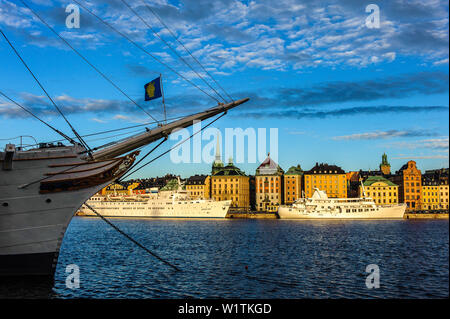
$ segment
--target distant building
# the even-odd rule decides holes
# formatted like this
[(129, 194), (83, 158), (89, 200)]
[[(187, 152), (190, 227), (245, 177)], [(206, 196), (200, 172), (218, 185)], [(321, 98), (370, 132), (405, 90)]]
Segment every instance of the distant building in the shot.
[(382, 161), (380, 165), (380, 171), (381, 171), (383, 175), (390, 175), (391, 173), (391, 167), (387, 159), (387, 155), (384, 153), (382, 156)]
[(439, 187), (439, 181), (432, 176), (423, 175), (421, 181), (422, 185), (421, 190), (421, 202), (420, 209), (425, 210), (436, 210), (440, 208), (440, 201), (439, 194), (440, 196)]
[[(439, 200), (438, 209), (444, 209), (449, 210), (449, 188), (448, 179), (449, 171), (447, 167), (442, 169), (428, 170), (422, 175), (422, 179), (426, 182), (421, 184), (423, 188), (425, 184), (437, 184), (438, 186)], [(430, 203), (428, 198), (426, 202), (424, 198), (422, 201), (423, 204)], [(426, 191), (422, 190), (422, 195)]]
[(284, 176), (284, 204), (291, 204), (297, 200), (302, 197), (302, 183), (303, 171), (300, 165), (296, 165), (298, 166), (293, 166), (288, 169)]
[(134, 192), (132, 191), (139, 186), (139, 182), (124, 182), (120, 183), (113, 183), (107, 186), (100, 191), (101, 196), (102, 195), (130, 195)]
[(207, 175), (195, 175), (190, 177), (186, 180), (185, 187), (186, 185), (186, 190), (191, 198), (194, 199), (209, 199), (211, 196), (210, 191), (211, 185), (210, 181), (211, 177)]
[(252, 211), (256, 211), (256, 179), (254, 175), (249, 175), (249, 196), (250, 210)]
[(321, 164), (317, 163), (311, 170), (304, 172), (304, 185), (305, 195), (307, 198), (312, 197), (315, 188), (318, 188), (320, 190), (325, 191), (330, 198), (347, 198), (347, 186), (346, 175), (345, 171), (341, 168), (335, 165)]
[(152, 188), (162, 189), (169, 181), (176, 179), (175, 180), (180, 176), (178, 176), (171, 174), (166, 174), (165, 176), (161, 177), (157, 177), (141, 179), (136, 179), (125, 181), (128, 183), (138, 183), (139, 185), (135, 188), (133, 189), (133, 193), (143, 193), (150, 192), (148, 191)]
[(416, 162), (411, 160), (404, 164), (396, 174), (393, 178), (395, 184), (399, 185), (399, 202), (408, 204), (406, 210), (419, 210), (421, 202), (421, 187), (422, 189), (421, 177), (422, 175), (420, 170), (416, 167)]
[(448, 180), (443, 180), (439, 182), (439, 209), (444, 209), (448, 210), (449, 208), (449, 187)]
[(354, 171), (350, 172), (346, 172), (347, 187), (347, 197), (350, 198), (355, 198), (359, 196), (360, 181), (361, 179), (360, 172)]
[[(395, 184), (387, 179), (381, 176), (369, 176), (363, 183), (366, 197), (371, 197), (377, 205), (392, 205), (398, 203), (398, 192), (399, 186)], [(361, 185), (359, 188), (360, 196), (363, 197), (363, 190)]]
[(255, 178), (256, 188), (256, 211), (268, 211), (273, 212), (278, 210), (278, 207), (283, 203), (283, 189), (282, 191), (283, 176), (284, 172), (278, 164), (271, 158), (269, 153), (267, 158), (262, 162), (256, 170)]
[(216, 168), (211, 176), (211, 196), (215, 201), (232, 200), (230, 210), (239, 210), (248, 211), (250, 208), (249, 177), (237, 167), (233, 165), (232, 159), (230, 159), (228, 164), (221, 168)]
[(220, 151), (220, 147), (219, 136), (217, 138), (216, 151), (215, 155), (215, 159), (212, 165), (212, 169), (211, 174), (213, 175), (217, 172), (221, 170), (224, 166), (224, 165), (221, 159)]

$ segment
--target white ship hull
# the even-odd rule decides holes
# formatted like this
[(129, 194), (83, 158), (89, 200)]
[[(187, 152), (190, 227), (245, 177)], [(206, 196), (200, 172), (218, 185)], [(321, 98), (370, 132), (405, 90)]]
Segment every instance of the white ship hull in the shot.
[[(95, 162), (88, 162), (81, 160), (78, 153), (84, 149), (76, 147), (60, 147), (56, 148), (38, 149), (34, 151), (16, 152), (12, 165), (12, 169), (4, 170), (5, 153), (0, 153), (0, 275), (35, 275), (52, 276), (57, 262), (60, 247), (66, 229), (77, 209), (82, 205), (85, 200), (110, 183), (112, 179), (120, 176), (133, 162), (123, 165), (123, 161), (114, 159), (109, 161)], [(110, 168), (117, 164), (116, 168)], [(90, 181), (86, 182), (86, 176)]]
[(278, 213), (280, 219), (402, 219), (405, 211), (406, 207), (405, 205), (396, 205), (398, 206), (380, 207), (379, 211), (359, 212), (354, 212), (346, 213), (335, 211), (305, 211), (297, 208), (282, 206), (279, 208)]
[[(87, 203), (99, 213), (103, 216), (108, 217), (150, 218), (225, 218), (230, 206), (231, 201), (226, 201), (194, 200), (169, 202), (161, 201), (154, 201), (150, 200), (146, 202), (120, 201), (100, 201), (88, 200)], [(85, 216), (97, 216), (89, 209), (84, 205), (80, 208), (80, 215)]]
[(383, 206), (377, 206), (371, 198), (364, 197), (360, 198), (328, 198), (326, 193), (316, 188), (312, 198), (304, 198), (300, 199), (290, 206), (280, 206), (278, 210), (279, 219), (402, 219), (406, 208), (406, 204)]

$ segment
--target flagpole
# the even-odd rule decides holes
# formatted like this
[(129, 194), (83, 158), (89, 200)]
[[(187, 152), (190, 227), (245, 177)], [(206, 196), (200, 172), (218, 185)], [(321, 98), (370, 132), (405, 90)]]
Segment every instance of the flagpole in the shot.
[(165, 101), (164, 97), (164, 93), (162, 79), (162, 74), (160, 74), (160, 83), (162, 96), (162, 100), (164, 113), (164, 123), (167, 124), (166, 111)]

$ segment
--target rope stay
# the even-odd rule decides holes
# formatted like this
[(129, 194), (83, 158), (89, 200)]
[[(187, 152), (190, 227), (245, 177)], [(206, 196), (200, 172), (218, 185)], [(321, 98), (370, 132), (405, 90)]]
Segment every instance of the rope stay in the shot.
[(192, 58), (202, 69), (214, 82), (225, 94), (231, 101), (235, 101), (222, 86), (216, 80), (207, 70), (201, 63), (184, 44), (179, 39), (174, 33), (166, 24), (156, 12), (143, 0), (141, 0), (141, 1), (148, 10), (149, 11), (155, 16), (164, 27), (172, 36), (184, 49)]
[(124, 0), (120, 0), (129, 10), (145, 24), (147, 28), (151, 30), (157, 38), (163, 42), (176, 56), (194, 72), (202, 81), (222, 99), (225, 103), (227, 102), (219, 92), (213, 87), (194, 69), (191, 64), (184, 59), (167, 41), (163, 39), (155, 29), (143, 19), (141, 15), (140, 15)]
[[(19, 107), (23, 110), (42, 123), (60, 135), (65, 139), (71, 143), (73, 144), (75, 143), (72, 138), (69, 137), (65, 134), (49, 124), (40, 118), (32, 112), (11, 98), (1, 91), (0, 90), (0, 95), (1, 95), (5, 98)], [(61, 141), (63, 140), (58, 140)]]
[(76, 49), (63, 37), (53, 28), (39, 15), (32, 9), (22, 0), (20, 0), (24, 6), (28, 8), (37, 18), (59, 38), (70, 48), (81, 58), (92, 68), (101, 76), (111, 84), (115, 88), (125, 96), (129, 100), (144, 112), (151, 118), (158, 123), (159, 121), (149, 113), (141, 106), (127, 94), (117, 85), (108, 77), (96, 67), (83, 55)]
[(174, 265), (167, 261), (162, 258), (141, 244), (129, 235), (127, 234), (118, 227), (112, 223), (107, 219), (99, 213), (92, 207), (89, 204), (85, 203), (83, 204), (90, 209), (94, 214), (100, 218), (115, 230), (121, 234), (126, 238), (139, 247), (160, 261), (174, 269), (176, 271), (180, 271), (180, 269)]
[(194, 136), (202, 131), (211, 125), (222, 117), (227, 113), (225, 111), (224, 113), (217, 117), (199, 130), (195, 132), (185, 139), (181, 141), (167, 150), (141, 166), (130, 172), (129, 172), (121, 178), (122, 181), (134, 173), (140, 170), (151, 163), (165, 155), (171, 151), (184, 143), (189, 140)]
[[(147, 157), (154, 151), (162, 144), (167, 141), (168, 138), (166, 136), (161, 142), (154, 147), (146, 154), (139, 160), (131, 166), (128, 170), (129, 171), (133, 169), (141, 162)], [(124, 180), (121, 178), (120, 178), (115, 182), (119, 183)]]
[(210, 94), (196, 84), (170, 66), (152, 54), (146, 49), (133, 40), (128, 36), (97, 15), (77, 0), (71, 0), (77, 4), (105, 25), (124, 38), (136, 47), (160, 64), (164, 66), (169, 70), (197, 89), (212, 99), (217, 103), (220, 104), (220, 101), (215, 97)]
[(0, 32), (14, 52), (32, 76), (37, 83), (59, 113), (72, 130), (72, 131), (76, 136), (82, 145), (88, 150), (90, 155), (90, 148), (78, 133), (68, 120), (61, 110), (56, 104), (44, 87), (23, 59), (20, 54), (9, 40), (3, 31), (0, 28)]

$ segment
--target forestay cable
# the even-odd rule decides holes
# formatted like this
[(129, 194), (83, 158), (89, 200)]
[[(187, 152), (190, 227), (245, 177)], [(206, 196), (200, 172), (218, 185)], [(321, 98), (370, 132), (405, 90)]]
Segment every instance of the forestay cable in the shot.
[(94, 13), (90, 10), (84, 5), (77, 0), (71, 0), (73, 1), (105, 25), (124, 38), (146, 54), (178, 76), (191, 85), (196, 88), (203, 93), (220, 104), (220, 101), (216, 98), (191, 81), (181, 74), (164, 62), (152, 54), (136, 42), (110, 24)]
[(71, 143), (73, 144), (75, 143), (72, 138), (69, 137), (65, 134), (52, 126), (40, 118), (36, 115), (20, 104), (11, 98), (1, 91), (0, 90), (0, 94), (8, 100), (16, 105), (26, 112), (39, 121), (50, 128), (63, 137)]
[(144, 112), (155, 121), (160, 122), (155, 118), (142, 107), (127, 94), (110, 79), (102, 72), (96, 67), (85, 57), (77, 50), (63, 37), (58, 33), (48, 24), (32, 9), (22, 0), (20, 0), (23, 4), (25, 6), (45, 25), (70, 48), (80, 57), (91, 67), (100, 75), (112, 85), (120, 92), (129, 100)]
[(27, 64), (23, 59), (19, 53), (1, 29), (0, 28), (0, 32), (6, 40), (14, 52), (29, 72), (40, 87), (57, 110), (62, 117), (72, 130), (72, 131), (76, 136), (82, 145), (88, 150), (90, 155), (90, 149), (89, 147), (78, 133), (71, 124), (57, 105), (34, 74)]
[(156, 37), (160, 39), (177, 57), (191, 69), (202, 81), (212, 90), (225, 102), (226, 102), (222, 95), (203, 78), (191, 65), (191, 64), (184, 59), (170, 44), (166, 41), (141, 17), (125, 0), (121, 0), (122, 3), (129, 8), (130, 11), (134, 13), (147, 27), (149, 29), (154, 33)]
[(168, 31), (172, 36), (184, 49), (202, 69), (216, 84), (227, 96), (231, 101), (235, 101), (210, 73), (191, 52), (172, 31), (165, 23), (157, 13), (143, 0), (140, 1), (144, 4), (144, 5), (159, 21)]

